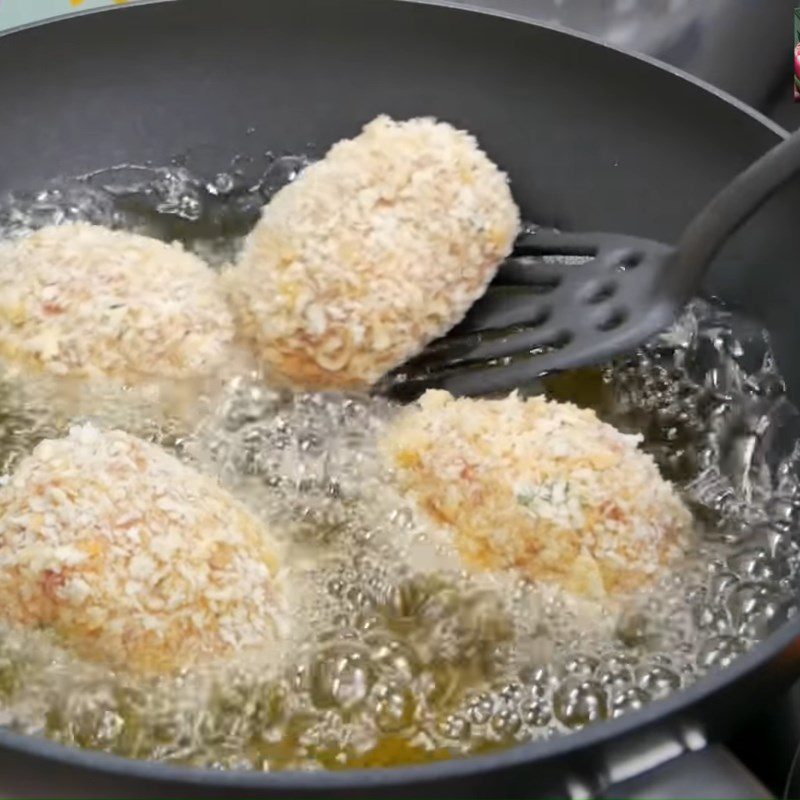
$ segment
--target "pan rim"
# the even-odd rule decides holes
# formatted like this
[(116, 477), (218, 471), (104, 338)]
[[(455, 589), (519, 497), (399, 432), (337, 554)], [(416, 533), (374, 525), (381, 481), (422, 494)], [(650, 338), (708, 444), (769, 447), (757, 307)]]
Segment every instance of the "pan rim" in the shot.
[[(492, 753), (451, 759), (435, 763), (393, 767), (311, 772), (295, 771), (261, 772), (249, 770), (216, 770), (200, 767), (177, 766), (162, 762), (137, 759), (73, 747), (50, 740), (0, 728), (0, 747), (70, 766), (84, 768), (110, 775), (176, 784), (208, 786), (210, 777), (215, 788), (237, 787), (247, 789), (348, 789), (397, 786), (418, 781), (434, 782), (458, 777), (462, 778), (508, 768), (535, 764), (590, 749), (687, 710), (715, 692), (755, 671), (767, 661), (780, 656), (794, 644), (800, 643), (800, 613), (785, 623), (769, 637), (738, 658), (729, 666), (707, 675), (688, 687), (618, 718), (592, 724), (583, 729), (551, 739), (531, 741)], [(661, 763), (692, 749), (700, 749), (707, 744), (700, 730), (701, 739), (696, 746), (689, 747), (685, 742), (680, 753), (670, 753)]]
[[(301, 772), (297, 771), (267, 772), (235, 770), (225, 771), (172, 765), (161, 762), (132, 759), (99, 751), (83, 750), (45, 739), (0, 728), (0, 747), (74, 767), (84, 768), (108, 775), (177, 784), (252, 789), (341, 790), (399, 786), (417, 781), (433, 782), (466, 777), (519, 766), (535, 764), (585, 750), (616, 739), (659, 720), (680, 714), (726, 686), (757, 670), (767, 662), (778, 657), (800, 639), (800, 615), (796, 615), (728, 667), (705, 676), (689, 687), (621, 717), (590, 725), (582, 730), (551, 739), (523, 743), (494, 753), (452, 759), (436, 763), (383, 768), (364, 768), (340, 771)], [(605, 43), (597, 37), (562, 26), (535, 21), (518, 14), (444, 0), (381, 0), (412, 5), (436, 7), (466, 14), (480, 14), (540, 28), (555, 34), (576, 38), (679, 78), (741, 112), (780, 138), (790, 135), (785, 129), (732, 95), (658, 59)], [(131, 13), (140, 8), (174, 2), (178, 0), (142, 0), (130, 6), (87, 9), (15, 27), (0, 33), (0, 47), (4, 37), (47, 25), (58, 24), (88, 15), (114, 11)]]
[[(450, 12), (487, 16), (535, 27), (581, 40), (630, 59), (637, 60), (661, 72), (665, 72), (703, 90), (755, 120), (781, 138), (785, 139), (790, 135), (788, 130), (734, 95), (707, 82), (680, 68), (647, 54), (627, 50), (619, 46), (605, 42), (597, 36), (569, 27), (532, 19), (513, 12), (484, 8), (472, 2), (457, 2), (453, 0), (378, 0), (378, 2), (395, 3), (446, 9)], [(60, 24), (88, 16), (110, 12), (131, 13), (137, 9), (164, 4), (181, 2), (181, 0), (135, 0), (132, 6), (121, 6), (115, 5), (70, 12), (16, 26), (0, 31), (0, 39), (34, 29), (54, 24)]]

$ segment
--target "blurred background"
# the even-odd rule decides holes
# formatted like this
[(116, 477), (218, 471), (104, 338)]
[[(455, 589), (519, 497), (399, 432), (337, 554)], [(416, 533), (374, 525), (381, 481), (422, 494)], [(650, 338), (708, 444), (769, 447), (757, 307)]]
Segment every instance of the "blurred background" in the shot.
[[(731, 93), (772, 116), (787, 128), (800, 126), (800, 105), (792, 103), (791, 81), (792, 11), (800, 0), (450, 0), (455, 5), (473, 5), (512, 13), (587, 32), (615, 45), (651, 55), (688, 71)], [(0, 30), (70, 13), (122, 3), (126, 0), (0, 0)], [(131, 4), (140, 0), (127, 0)]]
[(115, 0), (0, 0), (0, 28), (6, 29), (77, 11), (113, 5)]

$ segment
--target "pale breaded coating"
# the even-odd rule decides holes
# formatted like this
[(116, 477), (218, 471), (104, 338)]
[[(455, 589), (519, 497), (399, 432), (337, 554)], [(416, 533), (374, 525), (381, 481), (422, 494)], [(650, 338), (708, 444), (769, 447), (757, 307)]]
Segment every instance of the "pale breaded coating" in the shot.
[(657, 574), (686, 547), (692, 517), (671, 484), (662, 478), (653, 459), (637, 447), (640, 437), (624, 434), (598, 419), (593, 411), (536, 397), (525, 401), (514, 395), (502, 400), (455, 399), (444, 391), (428, 391), (417, 406), (400, 413), (385, 435), (381, 445), (400, 485), (433, 520), (450, 530), (463, 563), (477, 570), (517, 570), (532, 580), (556, 584), (575, 595), (597, 599), (629, 593), (653, 581)]
[(233, 319), (219, 285), (219, 277), (204, 262), (177, 244), (168, 244), (148, 237), (84, 223), (46, 227), (21, 239), (0, 244), (0, 358), (9, 369), (78, 377), (105, 377), (132, 384), (144, 379), (186, 379), (210, 374), (225, 361), (227, 349), (234, 336)]
[(264, 208), (236, 266), (225, 275), (240, 334), (275, 376), (303, 389), (367, 387), (453, 327), (484, 292), (502, 260), (511, 252), (519, 227), (519, 214), (504, 174), (484, 154), (473, 137), (445, 123), (426, 118), (397, 122), (383, 115), (369, 123), (357, 137), (336, 143), (323, 159), (305, 169), (294, 182), (282, 188)]
[(164, 673), (271, 644), (282, 633), (284, 622), (284, 596), (278, 574), (280, 553), (260, 522), (212, 479), (196, 472), (157, 446), (119, 431), (104, 432), (87, 425), (71, 429), (68, 438), (42, 441), (0, 489), (0, 616), (6, 623), (33, 628), (47, 627), (83, 657), (142, 674)]

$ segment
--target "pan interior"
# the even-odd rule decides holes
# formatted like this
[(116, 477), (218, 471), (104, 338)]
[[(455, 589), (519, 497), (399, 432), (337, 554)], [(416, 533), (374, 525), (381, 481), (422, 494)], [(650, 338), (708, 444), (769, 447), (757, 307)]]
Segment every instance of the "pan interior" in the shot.
[[(216, 474), (268, 521), (290, 548), (294, 628), (286, 645), (246, 662), (145, 681), (80, 662), (42, 632), (3, 631), (0, 641), (0, 714), (5, 725), (79, 746), (174, 763), (259, 770), (345, 768), (416, 763), (485, 752), (521, 741), (557, 736), (624, 713), (691, 683), (746, 651), (792, 613), (799, 577), (795, 530), (798, 414), (788, 400), (763, 329), (714, 301), (697, 299), (673, 328), (631, 356), (600, 368), (547, 379), (541, 388), (554, 398), (585, 404), (622, 429), (641, 432), (665, 476), (677, 483), (696, 515), (697, 541), (688, 557), (651, 589), (611, 610), (584, 607), (561, 595), (501, 576), (472, 577), (461, 573), (429, 524), (388, 487), (375, 447), (376, 438), (398, 409), (380, 397), (292, 394), (272, 388), (256, 373), (227, 374), (201, 389), (192, 425), (164, 414), (159, 404), (116, 390), (88, 396), (61, 383), (5, 379), (2, 388), (2, 462), (5, 475), (42, 438), (58, 435), (79, 418), (120, 426), (159, 442), (187, 462)], [(162, 168), (126, 165), (51, 184), (32, 194), (12, 196), (0, 209), (0, 239), (17, 237), (46, 224), (85, 220), (182, 241), (218, 268), (232, 257), (262, 203), (310, 162), (305, 154), (230, 159), (209, 172), (193, 152)]]

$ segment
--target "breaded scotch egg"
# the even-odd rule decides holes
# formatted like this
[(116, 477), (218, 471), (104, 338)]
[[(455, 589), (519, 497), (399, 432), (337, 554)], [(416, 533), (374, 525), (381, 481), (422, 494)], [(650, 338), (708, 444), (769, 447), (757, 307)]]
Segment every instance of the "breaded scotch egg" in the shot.
[(455, 399), (444, 391), (428, 391), (416, 407), (405, 410), (391, 424), (380, 444), (401, 485), (432, 520), (451, 530), (459, 555), (468, 567), (477, 570), (516, 570), (533, 581), (555, 584), (575, 595), (597, 599), (625, 594), (647, 585), (686, 545), (692, 517), (671, 485), (662, 478), (653, 459), (638, 448), (639, 436), (627, 435), (599, 420), (593, 411), (537, 397), (525, 400), (514, 394), (503, 400)]
[(224, 361), (227, 347), (234, 337), (233, 320), (220, 287), (218, 276), (202, 261), (176, 244), (167, 244), (152, 238), (84, 223), (46, 227), (19, 240), (0, 244), (0, 357), (8, 367), (76, 377), (107, 377), (126, 383), (158, 378), (183, 379), (207, 375)]
[(356, 388), (370, 385), (458, 323), (475, 300), (482, 295), (501, 261), (510, 253), (519, 227), (519, 214), (505, 176), (480, 149), (473, 136), (430, 118), (396, 121), (381, 115), (352, 140), (343, 140), (274, 196), (246, 241), (242, 256), (226, 277), (240, 334), (278, 378), (301, 388)]
[(42, 441), (0, 489), (0, 618), (13, 625), (49, 629), (82, 657), (142, 674), (164, 673), (271, 644), (281, 633), (284, 617), (278, 550), (261, 523), (212, 479), (194, 471), (157, 446), (120, 431), (103, 432), (90, 425), (72, 428), (66, 438)]

